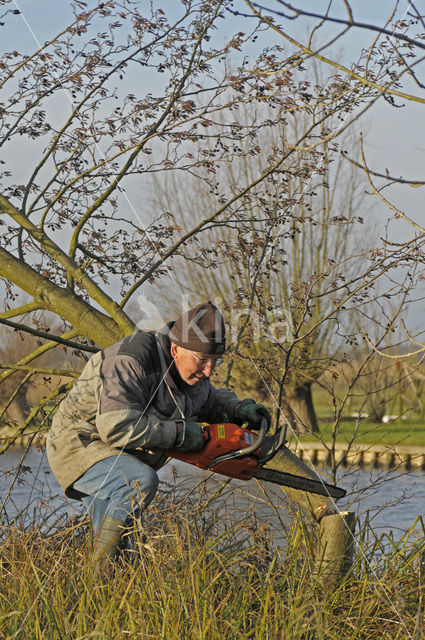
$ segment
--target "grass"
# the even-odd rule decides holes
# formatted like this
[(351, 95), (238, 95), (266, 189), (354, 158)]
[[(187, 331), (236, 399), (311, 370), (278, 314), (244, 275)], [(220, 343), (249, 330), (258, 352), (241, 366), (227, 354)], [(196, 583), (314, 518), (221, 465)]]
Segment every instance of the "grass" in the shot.
[[(370, 444), (420, 446), (425, 446), (425, 424), (411, 421), (403, 421), (399, 420), (391, 423), (381, 424), (366, 421), (362, 421), (357, 427), (355, 422), (342, 421), (338, 428), (336, 436), (336, 442), (344, 443), (349, 442), (355, 437), (355, 444)], [(320, 433), (313, 437), (309, 434), (303, 434), (298, 437), (303, 441), (310, 441), (318, 437), (324, 442), (329, 442), (332, 438), (332, 424), (323, 422), (319, 423)]]
[(371, 530), (364, 528), (357, 536), (356, 558), (351, 573), (333, 587), (320, 585), (313, 571), (313, 552), (316, 529), (296, 520), (286, 532), (287, 544), (279, 548), (272, 544), (265, 522), (257, 522), (253, 514), (234, 512), (224, 520), (219, 517), (222, 507), (219, 496), (208, 502), (201, 486), (198, 493), (180, 495), (174, 488), (163, 492), (148, 510), (145, 527), (149, 542), (142, 545), (142, 562), (135, 567), (122, 564), (102, 582), (93, 582), (88, 547), (88, 530), (86, 522), (62, 528), (46, 537), (38, 526), (27, 532), (8, 526), (3, 528), (0, 549), (2, 584), (0, 599), (0, 637), (5, 639), (57, 640), (120, 639), (128, 637), (144, 640), (249, 640), (397, 640), (424, 637), (425, 629), (422, 621), (424, 568), (424, 529), (412, 530), (397, 544), (388, 537), (375, 538)]

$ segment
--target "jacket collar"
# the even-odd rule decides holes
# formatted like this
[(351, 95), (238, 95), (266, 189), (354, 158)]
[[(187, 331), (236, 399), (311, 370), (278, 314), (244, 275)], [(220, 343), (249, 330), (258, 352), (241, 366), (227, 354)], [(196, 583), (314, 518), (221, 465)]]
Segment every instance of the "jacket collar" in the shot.
[(178, 372), (177, 368), (171, 355), (171, 341), (169, 335), (170, 330), (174, 324), (174, 321), (168, 323), (158, 330), (155, 334), (159, 348), (160, 356), (164, 371), (166, 383), (172, 387), (176, 387), (180, 389), (184, 388), (185, 384)]

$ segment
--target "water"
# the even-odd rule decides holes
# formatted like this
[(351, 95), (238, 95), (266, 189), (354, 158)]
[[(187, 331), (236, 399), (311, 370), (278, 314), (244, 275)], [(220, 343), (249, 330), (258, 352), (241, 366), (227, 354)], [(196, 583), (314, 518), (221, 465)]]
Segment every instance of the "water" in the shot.
[[(11, 449), (0, 457), (0, 520), (27, 526), (41, 523), (47, 533), (50, 527), (57, 526), (58, 518), (65, 520), (82, 512), (80, 502), (66, 499), (59, 485), (50, 470), (45, 452), (32, 448), (23, 456), (25, 450)], [(347, 489), (348, 497), (338, 503), (338, 508), (354, 510), (362, 519), (367, 514), (375, 532), (391, 534), (398, 539), (410, 528), (418, 516), (422, 516), (425, 500), (425, 480), (423, 472), (355, 469), (342, 471), (337, 483)], [(260, 489), (255, 481), (245, 482), (232, 480), (224, 494), (230, 513), (238, 512), (241, 516), (254, 506), (256, 519), (268, 522), (277, 540), (284, 535), (282, 527), (289, 522), (288, 507), (280, 489), (272, 485), (266, 485), (267, 495)], [(208, 477), (206, 485), (202, 485), (206, 497), (215, 492), (226, 478), (205, 472), (179, 461), (173, 461), (160, 470), (159, 475), (163, 487), (167, 484), (176, 484), (185, 492), (193, 491)], [(16, 470), (20, 467), (21, 471), (16, 477)]]

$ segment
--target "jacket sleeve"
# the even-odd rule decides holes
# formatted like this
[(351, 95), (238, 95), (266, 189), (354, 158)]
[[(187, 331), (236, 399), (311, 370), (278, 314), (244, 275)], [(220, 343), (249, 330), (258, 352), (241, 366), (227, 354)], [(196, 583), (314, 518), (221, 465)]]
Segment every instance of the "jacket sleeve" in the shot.
[(145, 375), (142, 367), (136, 359), (127, 355), (116, 355), (105, 359), (102, 364), (101, 371), (102, 383), (96, 420), (96, 427), (102, 441), (117, 448), (163, 449), (172, 447), (178, 434), (175, 420), (163, 420), (150, 410), (152, 400)]
[(203, 421), (211, 423), (224, 422), (237, 422), (235, 415), (235, 409), (242, 401), (230, 390), (222, 388), (215, 388), (211, 383), (207, 400), (199, 412), (198, 418), (201, 422)]

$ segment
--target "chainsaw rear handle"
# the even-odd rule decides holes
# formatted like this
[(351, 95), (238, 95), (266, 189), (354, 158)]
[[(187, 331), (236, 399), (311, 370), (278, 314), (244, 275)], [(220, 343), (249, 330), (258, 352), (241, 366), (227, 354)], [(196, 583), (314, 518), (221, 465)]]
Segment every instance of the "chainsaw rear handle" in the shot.
[(246, 456), (257, 450), (263, 442), (268, 430), (268, 426), (266, 418), (262, 418), (261, 422), (261, 426), (258, 437), (255, 442), (251, 446), (237, 450), (231, 452), (214, 458), (209, 466), (211, 468), (220, 463), (225, 461), (244, 456)]

